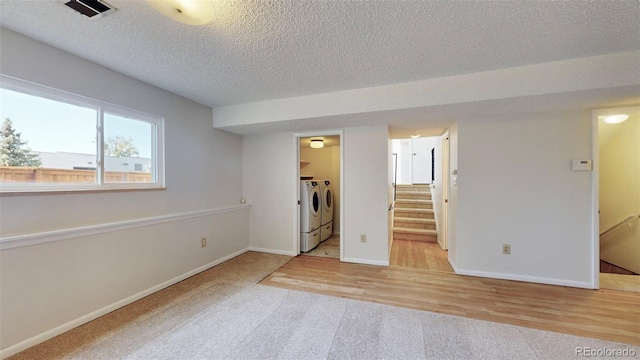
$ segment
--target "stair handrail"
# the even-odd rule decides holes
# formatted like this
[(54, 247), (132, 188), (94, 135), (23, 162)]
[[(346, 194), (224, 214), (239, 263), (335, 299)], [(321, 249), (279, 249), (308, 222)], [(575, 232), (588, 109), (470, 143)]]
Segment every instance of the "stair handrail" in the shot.
[(396, 187), (397, 181), (397, 153), (393, 153), (392, 155), (394, 158), (394, 171), (393, 182), (394, 194), (393, 199), (395, 203), (396, 200), (396, 193), (397, 185)]
[(634, 214), (628, 216), (621, 221), (612, 226), (608, 229), (600, 233), (600, 236), (602, 236), (621, 226), (622, 225), (627, 224), (628, 222), (636, 217), (640, 218), (640, 215), (636, 215)]

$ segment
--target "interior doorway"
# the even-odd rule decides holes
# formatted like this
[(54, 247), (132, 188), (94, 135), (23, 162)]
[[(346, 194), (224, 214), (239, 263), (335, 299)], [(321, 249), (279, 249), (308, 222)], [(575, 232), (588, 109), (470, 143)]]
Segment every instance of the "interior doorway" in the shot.
[[(343, 259), (343, 242), (340, 235), (343, 227), (342, 204), (343, 193), (342, 166), (343, 162), (342, 147), (342, 131), (331, 132), (296, 134), (297, 169), (296, 173), (300, 191), (299, 196), (298, 216), (300, 220), (300, 240), (298, 246), (298, 253), (310, 256), (316, 256)], [(317, 225), (310, 226), (307, 216), (315, 216), (307, 211), (306, 206), (313, 206), (314, 199), (305, 202), (305, 190), (316, 187), (318, 206), (316, 218)]]
[(393, 178), (395, 183), (402, 185), (417, 184), (432, 184), (435, 178), (436, 167), (441, 165), (438, 164), (439, 160), (436, 156), (436, 150), (437, 144), (440, 140), (440, 136), (423, 137), (404, 139), (393, 139), (393, 153), (396, 154), (394, 168), (395, 173)]
[(392, 178), (394, 182), (393, 240), (390, 251), (390, 265), (453, 272), (448, 260), (447, 245), (447, 209), (444, 205), (448, 198), (448, 189), (445, 185), (448, 181), (449, 155), (448, 130), (441, 135), (435, 136), (392, 140), (393, 155)]
[[(609, 109), (594, 111), (598, 137), (595, 143), (597, 154), (596, 174), (598, 187), (597, 196), (598, 203), (597, 224), (597, 248), (599, 255), (594, 266), (598, 271), (600, 288), (640, 292), (640, 230), (640, 107), (626, 107), (628, 108)], [(625, 115), (626, 119), (619, 122), (607, 123), (607, 116), (616, 114)]]

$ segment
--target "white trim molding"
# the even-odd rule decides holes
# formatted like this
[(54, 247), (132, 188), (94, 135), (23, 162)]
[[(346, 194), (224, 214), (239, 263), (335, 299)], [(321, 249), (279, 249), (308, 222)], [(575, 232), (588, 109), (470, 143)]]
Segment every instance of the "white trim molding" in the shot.
[(283, 255), (295, 257), (297, 255), (296, 253), (292, 251), (280, 250), (269, 249), (265, 248), (254, 247), (250, 247), (249, 246), (248, 251), (252, 251), (264, 253), (274, 254), (279, 255)]
[(384, 266), (389, 266), (389, 262), (387, 259), (386, 261), (382, 260), (359, 259), (357, 258), (347, 258), (345, 257), (340, 261), (352, 263), (369, 265)]
[[(293, 234), (293, 243), (292, 247), (295, 253), (293, 256), (300, 254), (300, 213), (301, 209), (299, 204), (300, 196), (300, 139), (305, 137), (328, 136), (339, 136), (340, 146), (339, 144), (340, 180), (340, 194), (345, 194), (344, 188), (345, 184), (344, 177), (344, 146), (345, 142), (344, 129), (327, 129), (305, 132), (293, 133), (293, 149), (295, 156), (295, 161), (293, 164), (293, 172), (295, 175), (295, 180), (296, 185), (294, 191), (294, 198), (298, 200), (294, 208), (294, 213), (296, 216), (294, 233)], [(340, 224), (339, 228), (334, 227), (334, 234), (338, 234), (343, 233), (343, 228), (345, 212), (344, 195), (341, 195), (338, 207), (340, 209)], [(344, 250), (345, 246), (343, 237), (341, 235), (340, 240), (340, 261), (344, 261)]]
[(0, 251), (23, 247), (36, 245), (82, 237), (113, 232), (154, 225), (164, 223), (184, 220), (231, 212), (250, 208), (249, 204), (201, 210), (144, 218), (94, 225), (51, 231), (29, 234), (4, 237), (0, 238)]
[(524, 282), (563, 286), (580, 288), (593, 289), (593, 284), (589, 282), (584, 282), (560, 279), (521, 275), (515, 274), (500, 273), (483, 271), (469, 270), (457, 268), (452, 265), (454, 272), (458, 275), (463, 275), (496, 279), (520, 281)]

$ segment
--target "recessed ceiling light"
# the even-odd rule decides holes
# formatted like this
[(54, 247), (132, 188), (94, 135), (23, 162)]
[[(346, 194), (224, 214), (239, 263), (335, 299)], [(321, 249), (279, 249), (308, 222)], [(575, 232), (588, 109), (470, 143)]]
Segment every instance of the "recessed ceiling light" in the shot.
[(190, 25), (203, 25), (209, 23), (213, 18), (214, 9), (211, 0), (147, 0), (147, 2), (159, 12), (168, 17), (179, 22)]
[(625, 114), (614, 114), (616, 115), (611, 115), (604, 117), (603, 121), (606, 123), (613, 124), (621, 123), (629, 118), (629, 115)]
[(415, 135), (411, 135), (411, 138), (415, 138), (413, 139), (418, 138), (422, 135), (418, 134), (413, 134)]

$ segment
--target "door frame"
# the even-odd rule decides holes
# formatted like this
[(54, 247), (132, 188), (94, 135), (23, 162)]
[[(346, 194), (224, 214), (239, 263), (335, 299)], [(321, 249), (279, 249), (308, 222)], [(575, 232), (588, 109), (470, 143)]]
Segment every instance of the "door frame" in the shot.
[(637, 106), (632, 105), (630, 106), (621, 106), (613, 108), (596, 109), (591, 111), (592, 147), (592, 205), (592, 225), (591, 229), (592, 233), (592, 277), (591, 281), (593, 289), (599, 289), (600, 269), (600, 228), (599, 223), (600, 219), (599, 214), (599, 181), (600, 177), (599, 154), (599, 117), (619, 113), (624, 113), (630, 111), (637, 111)]
[(591, 238), (592, 252), (591, 250), (592, 262), (591, 284), (593, 289), (599, 289), (600, 267), (600, 252), (599, 208), (599, 131), (598, 118), (610, 109), (605, 110), (593, 110), (591, 122), (592, 134), (591, 144), (592, 146), (592, 174), (591, 178), (592, 182), (591, 201), (592, 214), (591, 219), (592, 224), (591, 229), (592, 234)]
[(442, 221), (443, 226), (438, 237), (438, 243), (443, 250), (448, 250), (448, 234), (449, 230), (448, 228), (449, 224), (448, 217), (449, 181), (450, 162), (449, 135), (448, 129), (441, 137), (442, 161), (441, 159), (442, 187), (443, 202)]
[[(294, 186), (295, 195), (294, 198), (298, 200), (295, 205), (295, 211), (296, 217), (294, 229), (294, 252), (299, 255), (300, 253), (300, 166), (300, 139), (308, 137), (339, 136), (340, 140), (340, 152), (339, 156), (340, 166), (340, 200), (338, 205), (340, 209), (340, 261), (344, 260), (344, 228), (345, 224), (344, 219), (344, 200), (345, 196), (344, 189), (344, 130), (324, 130), (320, 131), (294, 133), (292, 142), (295, 154), (294, 171), (295, 177), (294, 182), (297, 186)], [(334, 200), (334, 212), (336, 203)]]

